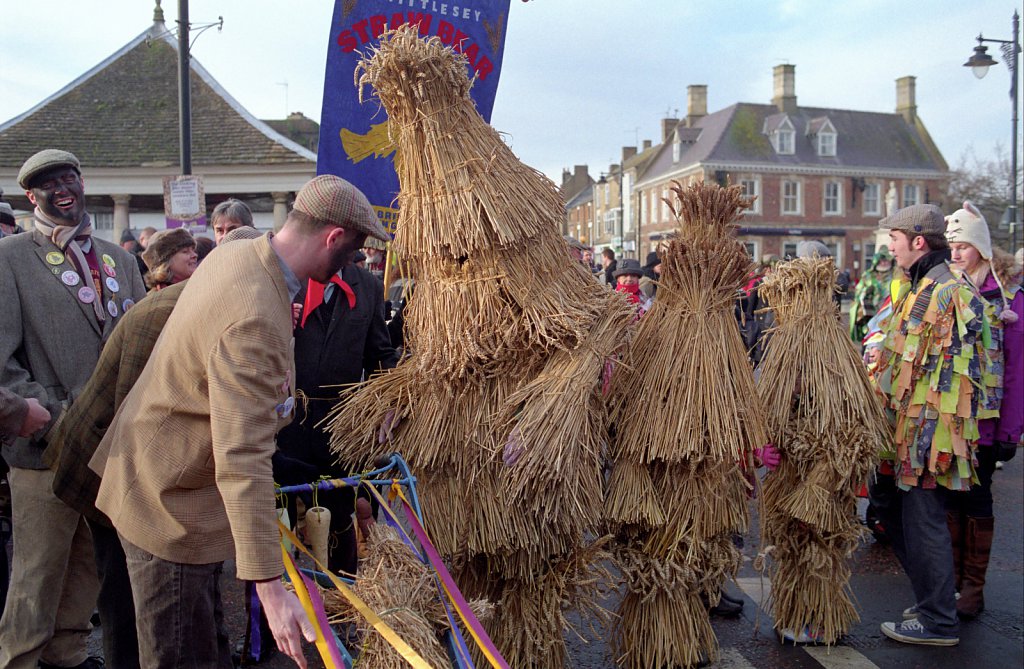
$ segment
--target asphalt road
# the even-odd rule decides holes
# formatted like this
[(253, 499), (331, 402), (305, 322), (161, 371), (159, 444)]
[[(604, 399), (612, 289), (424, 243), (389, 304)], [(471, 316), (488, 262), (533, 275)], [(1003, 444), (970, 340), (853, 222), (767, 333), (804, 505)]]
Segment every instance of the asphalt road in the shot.
[[(975, 621), (962, 624), (960, 646), (951, 649), (908, 646), (886, 639), (879, 630), (879, 623), (898, 619), (903, 609), (914, 602), (909, 583), (890, 550), (869, 540), (854, 554), (852, 584), (858, 603), (861, 620), (837, 646), (827, 648), (782, 646), (774, 635), (770, 616), (757, 605), (766, 597), (770, 583), (763, 581), (750, 565), (757, 552), (757, 523), (745, 539), (744, 564), (736, 582), (728, 587), (735, 594), (743, 594), (746, 601), (744, 612), (738, 619), (712, 621), (721, 646), (721, 659), (713, 666), (728, 669), (824, 668), (831, 669), (1022, 669), (1024, 663), (1024, 493), (1024, 455), (1020, 455), (996, 473), (993, 486), (996, 503), (996, 532), (986, 594), (986, 609)], [(584, 643), (572, 635), (567, 636), (571, 650), (571, 667), (582, 669), (613, 668), (605, 635), (602, 631)], [(242, 590), (230, 564), (226, 570), (225, 608), (234, 639), (241, 635), (243, 622)], [(279, 655), (260, 665), (268, 669), (286, 669), (294, 664)], [(323, 666), (311, 647), (306, 654), (311, 668)], [(98, 648), (100, 629), (94, 633), (94, 647)]]

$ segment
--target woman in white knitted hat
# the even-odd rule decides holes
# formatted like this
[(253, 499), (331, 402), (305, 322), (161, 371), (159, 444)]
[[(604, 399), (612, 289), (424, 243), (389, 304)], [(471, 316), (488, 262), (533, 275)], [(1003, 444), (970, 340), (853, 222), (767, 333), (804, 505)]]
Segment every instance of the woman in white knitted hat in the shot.
[(989, 367), (984, 376), (986, 391), (978, 408), (979, 434), (977, 454), (979, 483), (968, 492), (950, 494), (947, 499), (947, 518), (952, 538), (958, 599), (956, 607), (961, 618), (973, 618), (984, 609), (983, 590), (992, 542), (994, 525), (991, 484), (997, 461), (1012, 458), (1024, 426), (1024, 292), (1012, 278), (1017, 272), (1013, 256), (1000, 249), (993, 249), (987, 224), (983, 216), (969, 201), (964, 201), (963, 208), (946, 217), (946, 236), (950, 243), (953, 269), (990, 305), (988, 323), (991, 335), (987, 344)]

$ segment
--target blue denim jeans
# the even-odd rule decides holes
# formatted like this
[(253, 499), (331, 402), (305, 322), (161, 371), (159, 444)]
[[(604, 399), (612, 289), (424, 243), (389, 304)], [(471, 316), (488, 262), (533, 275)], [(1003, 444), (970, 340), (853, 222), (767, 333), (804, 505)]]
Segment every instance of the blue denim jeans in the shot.
[(124, 549), (135, 604), (140, 660), (141, 665), (147, 669), (232, 669), (229, 639), (224, 629), (219, 583), (223, 562), (194, 565), (166, 561), (130, 543), (122, 537), (121, 542)]

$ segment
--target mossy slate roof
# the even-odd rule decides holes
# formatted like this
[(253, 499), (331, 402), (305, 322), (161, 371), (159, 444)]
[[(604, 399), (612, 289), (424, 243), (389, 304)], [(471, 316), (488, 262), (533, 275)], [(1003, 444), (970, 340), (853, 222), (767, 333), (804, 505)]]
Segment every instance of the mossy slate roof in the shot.
[[(0, 125), (0, 167), (19, 167), (31, 155), (44, 148), (61, 148), (76, 154), (85, 169), (92, 167), (118, 168), (180, 164), (176, 41), (167, 36), (164, 24), (156, 24), (125, 47), (29, 111)], [(316, 162), (315, 154), (289, 140), (246, 111), (193, 58), (191, 75), (192, 165), (254, 165)]]

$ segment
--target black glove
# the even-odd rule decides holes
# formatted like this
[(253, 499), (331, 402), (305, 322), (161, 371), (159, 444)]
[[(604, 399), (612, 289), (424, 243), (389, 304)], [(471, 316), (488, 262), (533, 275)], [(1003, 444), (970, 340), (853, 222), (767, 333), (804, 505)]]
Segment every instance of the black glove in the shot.
[(287, 455), (278, 450), (273, 455), (272, 459), (274, 479), (276, 483), (283, 486), (304, 484), (314, 482), (320, 478), (320, 472), (317, 467)]
[(1006, 462), (1012, 459), (1016, 454), (1018, 447), (1016, 443), (1005, 441), (997, 441), (992, 444), (995, 451), (997, 461)]

